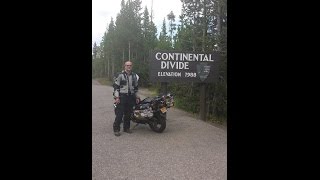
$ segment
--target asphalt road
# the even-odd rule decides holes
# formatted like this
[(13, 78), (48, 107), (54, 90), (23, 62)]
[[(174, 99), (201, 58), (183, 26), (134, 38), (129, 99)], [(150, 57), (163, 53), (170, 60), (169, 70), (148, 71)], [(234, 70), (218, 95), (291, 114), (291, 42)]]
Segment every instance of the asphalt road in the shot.
[[(226, 129), (220, 128), (207, 123), (193, 117), (189, 114), (176, 108), (170, 108), (167, 113), (167, 126), (163, 133), (152, 132), (148, 125), (140, 125), (133, 129), (133, 134), (122, 133), (119, 137), (114, 136), (112, 127), (115, 116), (113, 106), (112, 87), (100, 85), (93, 80), (92, 89), (92, 179), (97, 180), (106, 180), (111, 179), (120, 180), (125, 179), (129, 180), (133, 179), (142, 180), (184, 180), (188, 179), (197, 180), (203, 179), (222, 180), (227, 180), (227, 133)], [(136, 123), (131, 123), (132, 128)]]

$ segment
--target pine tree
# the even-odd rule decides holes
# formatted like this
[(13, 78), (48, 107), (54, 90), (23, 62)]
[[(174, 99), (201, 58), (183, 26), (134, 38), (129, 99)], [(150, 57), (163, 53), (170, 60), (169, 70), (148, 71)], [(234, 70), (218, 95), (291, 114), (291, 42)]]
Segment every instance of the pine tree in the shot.
[(169, 23), (170, 40), (170, 41), (172, 45), (173, 48), (173, 34), (176, 29), (176, 24), (174, 23), (175, 21), (175, 16), (173, 12), (172, 10), (167, 16)]
[(115, 72), (114, 71), (115, 52), (114, 50), (115, 48), (115, 44), (114, 42), (116, 41), (115, 36), (115, 27), (114, 23), (113, 18), (111, 18), (106, 35), (106, 39), (104, 45), (106, 51), (107, 69), (107, 78), (110, 80), (112, 80), (112, 78)]
[(92, 57), (93, 55), (92, 60), (95, 60), (97, 55), (97, 46), (96, 42), (94, 42), (93, 49), (92, 53), (93, 51), (92, 55), (93, 53)]
[(159, 36), (159, 41), (156, 49), (164, 50), (168, 50), (172, 49), (170, 41), (168, 35), (167, 37), (166, 22), (165, 17), (163, 21), (162, 29)]

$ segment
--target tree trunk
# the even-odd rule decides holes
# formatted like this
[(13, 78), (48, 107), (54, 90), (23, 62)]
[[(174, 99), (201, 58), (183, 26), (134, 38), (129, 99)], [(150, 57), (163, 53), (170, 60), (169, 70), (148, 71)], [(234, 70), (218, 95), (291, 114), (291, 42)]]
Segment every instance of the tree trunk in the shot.
[[(205, 120), (207, 119), (207, 105), (206, 101), (207, 87), (206, 89), (207, 85), (208, 84), (202, 83), (200, 85), (200, 119)], [(205, 50), (205, 41), (207, 25), (206, 22), (206, 1), (204, 0), (204, 10), (203, 14), (204, 18), (203, 27), (202, 33), (203, 31), (202, 38), (202, 52), (206, 51)]]
[(221, 35), (221, 3), (220, 1), (222, 0), (218, 0), (217, 3), (218, 12), (217, 15), (217, 30), (218, 44), (218, 48), (217, 48), (220, 53), (221, 50), (221, 41), (220, 43)]

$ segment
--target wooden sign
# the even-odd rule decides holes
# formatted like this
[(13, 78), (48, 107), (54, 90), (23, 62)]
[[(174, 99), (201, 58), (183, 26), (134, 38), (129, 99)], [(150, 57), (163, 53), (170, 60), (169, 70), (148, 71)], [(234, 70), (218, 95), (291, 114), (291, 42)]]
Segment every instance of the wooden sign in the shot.
[(187, 82), (212, 83), (216, 81), (218, 77), (219, 55), (216, 53), (191, 52), (171, 51), (153, 51), (150, 55), (150, 69), (150, 81), (155, 82)]

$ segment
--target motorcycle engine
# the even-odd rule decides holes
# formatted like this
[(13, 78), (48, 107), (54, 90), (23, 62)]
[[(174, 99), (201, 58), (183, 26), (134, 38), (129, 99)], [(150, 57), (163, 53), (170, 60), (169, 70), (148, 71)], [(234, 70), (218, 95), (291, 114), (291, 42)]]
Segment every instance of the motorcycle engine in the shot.
[(152, 108), (151, 108), (149, 103), (145, 104), (141, 104), (136, 106), (134, 110), (134, 114), (135, 118), (139, 119), (140, 120), (141, 120), (145, 118), (149, 118), (153, 117), (153, 112)]

